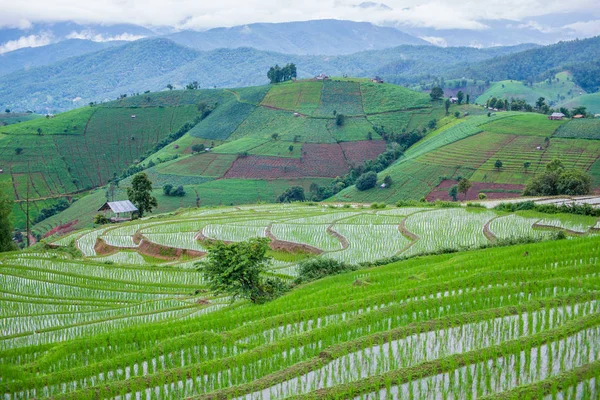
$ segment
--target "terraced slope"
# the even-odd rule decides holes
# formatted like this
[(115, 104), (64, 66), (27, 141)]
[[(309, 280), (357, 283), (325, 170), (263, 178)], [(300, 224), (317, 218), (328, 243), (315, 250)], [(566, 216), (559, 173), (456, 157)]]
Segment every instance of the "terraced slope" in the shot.
[[(600, 187), (600, 143), (595, 132), (597, 124), (594, 120), (574, 121), (549, 121), (545, 115), (530, 113), (498, 112), (489, 117), (485, 115), (464, 117), (437, 129), (406, 151), (405, 156), (379, 174), (379, 184), (387, 174), (394, 182), (391, 188), (383, 190), (376, 188), (361, 192), (354, 187), (348, 188), (336, 195), (335, 200), (364, 202), (383, 201), (390, 203), (400, 200), (417, 200), (421, 198), (451, 200), (447, 190), (462, 177), (470, 178), (474, 188), (467, 193), (467, 199), (476, 199), (481, 191), (491, 198), (516, 197), (521, 193), (525, 185), (551, 161), (558, 158), (568, 167), (584, 170), (592, 176), (595, 188)], [(494, 167), (498, 159), (503, 163), (501, 168)], [(528, 169), (524, 164), (529, 163)]]
[[(7, 398), (130, 398), (143, 397), (167, 399), (197, 398), (281, 399), (286, 398), (425, 398), (433, 392), (460, 399), (467, 393), (495, 398), (561, 397), (578, 390), (580, 399), (597, 399), (600, 374), (600, 305), (598, 295), (600, 238), (586, 238), (423, 257), (332, 277), (303, 286), (262, 307), (239, 302), (229, 306), (203, 292), (202, 276), (184, 263), (166, 268), (104, 264), (100, 261), (77, 262), (47, 254), (5, 255), (0, 266), (2, 290), (0, 356), (1, 390)], [(254, 235), (270, 221), (247, 220), (242, 211), (230, 221), (240, 229), (230, 230), (210, 228), (211, 234), (222, 237)], [(345, 233), (360, 232), (349, 227), (364, 220), (365, 215), (340, 216), (353, 210), (334, 210)], [(373, 218), (382, 223), (418, 210), (383, 210)], [(171, 227), (178, 232), (185, 230), (170, 224), (148, 225), (144, 235), (171, 235), (154, 230)], [(321, 213), (296, 222), (311, 227), (329, 212)], [(205, 221), (199, 214), (195, 221), (181, 221), (193, 233)], [(119, 227), (112, 240), (134, 231)]]
[[(35, 217), (39, 210), (57, 201), (59, 196), (79, 194), (104, 185), (115, 176), (120, 177), (131, 165), (145, 170), (153, 182), (161, 213), (181, 207), (195, 206), (198, 198), (202, 205), (239, 204), (273, 200), (290, 186), (301, 186), (308, 190), (311, 184), (327, 185), (335, 177), (345, 175), (350, 169), (376, 157), (386, 150), (386, 144), (372, 127), (383, 125), (388, 133), (421, 128), (440, 115), (441, 105), (432, 103), (427, 95), (393, 85), (372, 83), (365, 80), (340, 79), (321, 81), (301, 81), (258, 87), (218, 90), (165, 91), (124, 98), (117, 101), (64, 113), (47, 120), (27, 122), (0, 129), (7, 144), (0, 153), (0, 166), (10, 173), (0, 177), (13, 185), (15, 199), (23, 200), (29, 179)], [(77, 227), (90, 226), (96, 209), (98, 195), (85, 202), (90, 205), (85, 213), (82, 208), (45, 221), (34, 228), (36, 232), (43, 233), (74, 220)], [(204, 112), (204, 118), (177, 140), (159, 149), (154, 146), (189, 121), (196, 121)], [(163, 196), (161, 187), (167, 183), (185, 188), (188, 195), (182, 199)], [(131, 179), (121, 181), (116, 198), (122, 197)], [(17, 226), (23, 226), (24, 214), (17, 208)], [(344, 123), (338, 124), (335, 117), (340, 114), (346, 115)]]

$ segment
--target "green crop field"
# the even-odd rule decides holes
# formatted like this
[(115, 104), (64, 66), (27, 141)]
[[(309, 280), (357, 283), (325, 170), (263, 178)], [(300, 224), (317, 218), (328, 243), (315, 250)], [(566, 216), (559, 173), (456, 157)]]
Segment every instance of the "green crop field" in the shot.
[(0, 126), (16, 124), (17, 123), (43, 118), (43, 115), (32, 113), (0, 113)]
[(417, 92), (395, 85), (371, 83), (361, 83), (360, 87), (364, 105), (364, 111), (368, 114), (404, 110), (415, 108), (431, 107), (431, 98), (426, 94)]
[[(0, 133), (15, 135), (62, 135), (66, 134), (81, 135), (85, 133), (88, 121), (97, 109), (89, 107), (85, 107), (53, 116), (51, 118), (35, 119), (12, 125), (0, 127)], [(39, 133), (38, 129), (42, 130)]]
[(256, 108), (255, 106), (247, 103), (239, 102), (232, 95), (229, 99), (219, 106), (207, 117), (192, 129), (189, 134), (199, 138), (213, 140), (226, 140), (236, 129)]
[(592, 119), (589, 118), (585, 119), (574, 119), (562, 125), (556, 132), (555, 137), (566, 138), (589, 139), (600, 139), (600, 119)]
[(361, 95), (360, 83), (348, 81), (336, 81), (328, 80), (323, 83), (323, 87), (321, 93), (320, 106), (315, 110), (314, 115), (319, 116), (332, 118), (336, 115), (333, 112), (349, 116), (358, 115), (364, 115), (363, 106), (363, 101)]
[[(6, 398), (158, 398), (162, 399), (199, 398), (277, 399), (282, 398), (428, 398), (434, 393), (457, 399), (471, 392), (474, 397), (527, 398), (561, 398), (577, 390), (577, 399), (597, 399), (600, 374), (600, 308), (598, 300), (600, 238), (587, 232), (597, 220), (572, 216), (524, 213), (510, 214), (486, 210), (429, 207), (372, 209), (368, 208), (262, 204), (245, 206), (195, 209), (92, 230), (81, 230), (53, 240), (58, 247), (74, 243), (85, 256), (75, 258), (67, 252), (39, 249), (1, 255), (0, 386)], [(212, 294), (194, 263), (202, 259), (162, 260), (147, 252), (133, 237), (161, 248), (207, 251), (201, 236), (236, 241), (269, 234), (278, 240), (309, 245), (324, 250), (323, 257), (354, 262), (447, 249), (463, 250), (487, 244), (491, 237), (543, 237), (558, 229), (586, 233), (584, 237), (413, 258), (337, 275), (299, 286), (269, 304), (257, 305)], [(290, 256), (273, 259), (267, 273), (289, 280), (298, 275), (297, 260)], [(104, 243), (112, 250), (97, 252), (96, 242)]]
[(506, 118), (483, 125), (481, 127), (485, 132), (512, 134), (521, 135), (530, 135), (548, 137), (552, 136), (553, 134), (566, 121), (560, 121), (550, 120), (544, 115), (531, 113), (514, 116), (510, 118)]
[(276, 85), (270, 89), (262, 101), (263, 106), (299, 112), (300, 113), (310, 115), (319, 107), (321, 96), (321, 92), (323, 88), (323, 83), (319, 81), (313, 82), (309, 81), (289, 82)]

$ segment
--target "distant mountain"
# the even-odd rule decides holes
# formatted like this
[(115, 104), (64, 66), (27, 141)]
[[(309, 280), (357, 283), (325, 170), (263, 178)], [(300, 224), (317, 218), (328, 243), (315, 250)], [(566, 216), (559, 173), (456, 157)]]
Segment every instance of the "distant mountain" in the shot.
[(217, 28), (202, 32), (194, 31), (183, 31), (166, 36), (177, 43), (199, 50), (206, 51), (221, 48), (229, 48), (250, 47), (260, 50), (303, 55), (332, 55), (349, 54), (365, 50), (374, 50), (395, 47), (401, 45), (426, 45), (431, 44), (422, 39), (412, 36), (394, 28), (377, 26), (370, 23), (328, 19), (308, 21), (281, 23), (258, 23), (228, 28)]
[(535, 82), (548, 77), (547, 75), (552, 74), (575, 64), (597, 62), (600, 58), (600, 35), (593, 38), (563, 42), (547, 46), (489, 59), (476, 64), (466, 66), (457, 70), (449, 70), (447, 75), (454, 76), (462, 76), (497, 81), (511, 79)]
[(112, 100), (122, 94), (162, 90), (170, 83), (180, 88), (192, 81), (199, 81), (202, 88), (249, 86), (267, 83), (266, 72), (271, 65), (292, 62), (297, 65), (300, 79), (323, 73), (339, 76), (344, 75), (367, 77), (380, 74), (388, 81), (397, 83), (412, 82), (428, 75), (440, 75), (449, 69), (529, 48), (524, 46), (488, 49), (462, 48), (440, 48), (433, 46), (401, 46), (390, 49), (362, 52), (350, 55), (318, 56), (289, 55), (246, 48), (236, 49), (221, 49), (203, 52), (184, 47), (164, 38), (153, 38), (138, 41), (61, 61), (51, 65), (19, 71), (0, 77), (0, 108), (9, 108), (17, 111), (30, 109), (40, 112), (68, 110), (95, 101)]
[(122, 45), (125, 42), (119, 41), (97, 42), (88, 40), (74, 39), (70, 39), (46, 46), (24, 48), (6, 53), (0, 55), (0, 76), (23, 69), (27, 69), (51, 64), (68, 58), (101, 50), (110, 47)]

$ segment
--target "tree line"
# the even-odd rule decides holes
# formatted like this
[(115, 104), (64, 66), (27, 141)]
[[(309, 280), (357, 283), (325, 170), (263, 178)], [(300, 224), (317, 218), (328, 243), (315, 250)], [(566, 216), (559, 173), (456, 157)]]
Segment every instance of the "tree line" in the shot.
[(267, 73), (267, 77), (271, 83), (278, 83), (288, 81), (297, 78), (297, 70), (295, 64), (290, 63), (281, 68), (279, 65), (272, 66)]

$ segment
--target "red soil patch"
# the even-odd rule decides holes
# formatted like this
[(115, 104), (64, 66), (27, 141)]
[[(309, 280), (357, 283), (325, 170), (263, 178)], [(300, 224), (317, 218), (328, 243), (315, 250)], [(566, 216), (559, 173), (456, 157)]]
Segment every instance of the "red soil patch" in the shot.
[[(143, 238), (141, 241), (139, 246), (135, 249), (138, 253), (164, 260), (175, 260), (180, 258), (185, 255), (192, 257), (200, 257), (206, 255), (203, 252), (186, 249), (173, 248), (171, 247), (160, 245), (150, 242)], [(96, 254), (101, 255), (108, 255), (116, 253), (124, 249), (122, 248), (110, 245), (100, 238), (98, 238), (94, 247)]]
[[(488, 199), (498, 199), (519, 197), (526, 185), (510, 184), (503, 184), (476, 182), (471, 182), (472, 186), (467, 193), (466, 199), (464, 194), (459, 193), (456, 199), (460, 201), (467, 200), (478, 200), (478, 194), (483, 191), (486, 195)], [(426, 196), (427, 201), (433, 201), (438, 200), (451, 201), (452, 197), (448, 193), (449, 189), (454, 185), (458, 185), (458, 182), (453, 180), (444, 180)]]
[(302, 155), (300, 159), (263, 156), (250, 156), (238, 158), (223, 178), (266, 179), (278, 179), (312, 177), (328, 177), (332, 178), (346, 174), (352, 165), (358, 165), (366, 160), (376, 158), (385, 148), (385, 143), (381, 141), (363, 141), (337, 144), (304, 144), (302, 148)]
[(49, 231), (44, 235), (45, 238), (51, 236), (55, 234), (63, 235), (70, 232), (74, 230), (74, 226), (78, 221), (79, 220), (75, 220), (68, 223), (61, 225), (59, 225), (55, 227)]
[(339, 144), (343, 151), (349, 164), (355, 166), (362, 164), (364, 161), (376, 159), (379, 154), (383, 153), (386, 149), (386, 143), (382, 140), (372, 140), (370, 141), (365, 141), (343, 142)]

